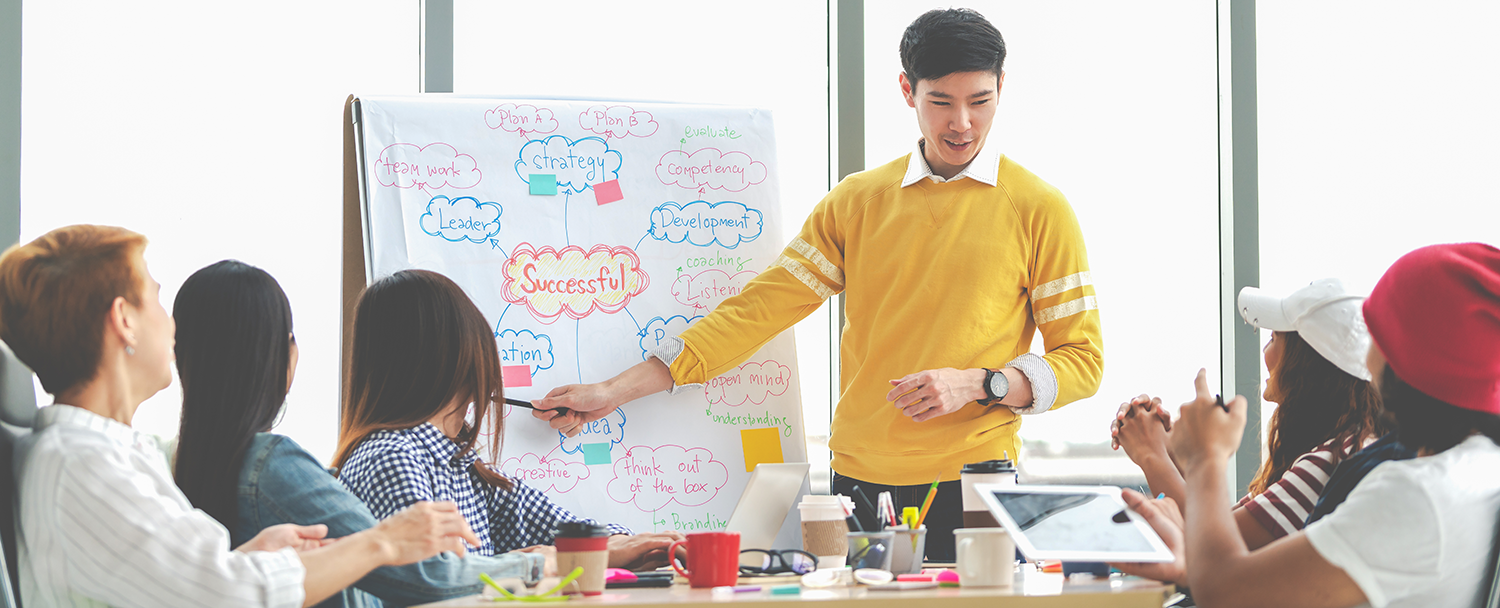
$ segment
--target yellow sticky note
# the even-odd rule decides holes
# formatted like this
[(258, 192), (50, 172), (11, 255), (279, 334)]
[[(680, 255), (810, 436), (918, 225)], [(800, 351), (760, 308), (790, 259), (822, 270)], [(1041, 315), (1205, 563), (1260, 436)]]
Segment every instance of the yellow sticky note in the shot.
[(753, 471), (756, 465), (762, 463), (784, 463), (779, 428), (761, 428), (759, 429), (747, 429), (741, 431), (745, 465), (747, 473)]

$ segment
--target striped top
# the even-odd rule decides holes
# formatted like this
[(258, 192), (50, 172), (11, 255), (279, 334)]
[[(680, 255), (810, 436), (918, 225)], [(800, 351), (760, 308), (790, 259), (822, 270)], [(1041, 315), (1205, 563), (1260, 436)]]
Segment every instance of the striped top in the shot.
[(16, 444), (16, 466), (20, 500), (18, 531), (21, 599), (27, 608), (120, 606), (155, 607), (298, 607), (304, 602), (304, 568), (295, 550), (243, 553), (230, 550), (230, 533), (208, 514), (194, 508), (174, 483), (155, 439), (119, 422), (76, 407), (55, 404), (38, 410), (34, 431)]
[(1335, 440), (1330, 440), (1299, 457), (1276, 482), (1270, 485), (1263, 493), (1256, 495), (1245, 495), (1235, 507), (1244, 508), (1277, 540), (1301, 529), (1338, 462), (1358, 449), (1351, 437), (1337, 448), (1333, 445)]

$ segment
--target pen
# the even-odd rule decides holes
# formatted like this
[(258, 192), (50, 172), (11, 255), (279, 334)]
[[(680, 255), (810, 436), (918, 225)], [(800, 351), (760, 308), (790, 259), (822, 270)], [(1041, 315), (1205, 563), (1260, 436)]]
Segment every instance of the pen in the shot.
[(894, 518), (894, 508), (891, 494), (887, 491), (882, 491), (877, 496), (877, 506), (878, 514), (882, 521), (883, 527), (890, 527), (896, 525)]
[(846, 499), (840, 496), (840, 504), (841, 508), (845, 508), (846, 514), (846, 525), (849, 532), (864, 532), (864, 530), (858, 519), (854, 514), (852, 508), (846, 508), (843, 501)]
[(929, 513), (930, 507), (935, 497), (941, 478), (941, 473), (932, 484), (921, 508), (915, 524), (913, 525), (913, 529), (920, 529), (925, 520), (925, 516)]
[(571, 411), (567, 408), (558, 408), (551, 410), (538, 410), (531, 402), (519, 400), (509, 398), (505, 398), (504, 402), (513, 406), (540, 411), (551, 411), (558, 412), (559, 415), (567, 415)]
[(880, 531), (884, 526), (880, 524), (881, 516), (876, 512), (875, 505), (871, 503), (867, 496), (858, 485), (853, 485), (852, 490), (858, 503), (858, 508), (863, 509), (872, 515), (873, 519), (877, 524), (876, 531)]
[(1229, 413), (1230, 410), (1228, 405), (1224, 401), (1221, 395), (1217, 394), (1215, 395), (1216, 401), (1216, 405), (1223, 409), (1224, 412)]

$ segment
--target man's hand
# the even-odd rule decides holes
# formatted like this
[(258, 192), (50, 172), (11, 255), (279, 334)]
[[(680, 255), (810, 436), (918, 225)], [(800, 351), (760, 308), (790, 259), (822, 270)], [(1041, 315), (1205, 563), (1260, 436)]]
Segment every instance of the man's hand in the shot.
[(1185, 559), (1184, 524), (1179, 507), (1171, 498), (1151, 499), (1133, 490), (1122, 488), (1122, 496), (1128, 507), (1143, 517), (1173, 553), (1174, 561), (1169, 563), (1116, 563), (1111, 565), (1125, 573), (1161, 581), (1186, 585), (1187, 577)]
[(467, 554), (465, 543), (477, 547), (480, 543), (453, 501), (436, 502), (418, 502), (388, 518), (360, 534), (371, 534), (385, 553), (383, 561), (385, 565), (403, 565), (418, 562), (445, 552), (453, 552), (461, 557)]
[[(671, 389), (674, 381), (667, 365), (655, 357), (648, 357), (646, 361), (635, 365), (605, 382), (590, 384), (569, 385), (553, 389), (546, 397), (532, 401), (534, 417), (548, 422), (551, 427), (567, 436), (574, 436), (580, 431), (582, 426), (606, 416), (622, 405), (647, 395)], [(553, 411), (562, 408), (566, 408), (570, 411), (565, 414)]]
[[(531, 402), (536, 409), (531, 413), (535, 418), (547, 421), (552, 428), (570, 437), (576, 435), (586, 423), (604, 418), (621, 405), (613, 399), (605, 383), (567, 385), (553, 389), (543, 399), (536, 399)], [(569, 412), (565, 414), (553, 411), (565, 407)]]
[(615, 535), (608, 538), (609, 558), (609, 567), (636, 570), (653, 569), (668, 564), (669, 558), (667, 551), (671, 543), (685, 541), (686, 537), (678, 531), (655, 533), (645, 533), (634, 535)]
[(984, 398), (986, 394), (982, 386), (985, 373), (983, 369), (959, 370), (951, 367), (920, 372), (890, 381), (894, 388), (888, 392), (887, 399), (915, 422), (921, 422), (956, 411), (966, 404)]
[(543, 573), (543, 577), (550, 577), (557, 576), (557, 563), (556, 550), (554, 546), (546, 545), (535, 545), (512, 551), (512, 553), (534, 553), (543, 555), (545, 559)]
[(292, 524), (280, 524), (264, 528), (253, 538), (234, 550), (244, 553), (260, 551), (277, 551), (283, 548), (291, 547), (300, 552), (318, 548), (330, 544), (337, 539), (326, 539), (327, 525), (320, 524), (309, 526), (303, 526)]
[(1199, 466), (1221, 466), (1238, 449), (1245, 422), (1247, 402), (1242, 396), (1235, 396), (1225, 405), (1220, 405), (1209, 391), (1205, 370), (1200, 369), (1195, 381), (1196, 399), (1181, 406), (1179, 416), (1169, 441), (1169, 448), (1174, 458), (1184, 471), (1189, 471)]

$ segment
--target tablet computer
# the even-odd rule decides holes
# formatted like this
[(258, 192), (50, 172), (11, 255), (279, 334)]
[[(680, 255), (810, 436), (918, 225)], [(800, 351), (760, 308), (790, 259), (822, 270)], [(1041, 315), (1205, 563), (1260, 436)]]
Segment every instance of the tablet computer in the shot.
[(1125, 506), (1118, 487), (1106, 486), (1037, 486), (1002, 484), (975, 484), (974, 489), (984, 501), (991, 512), (1012, 537), (1017, 547), (1031, 560), (1054, 559), (1069, 561), (1110, 562), (1169, 562), (1174, 560), (1172, 553), (1142, 517)]

